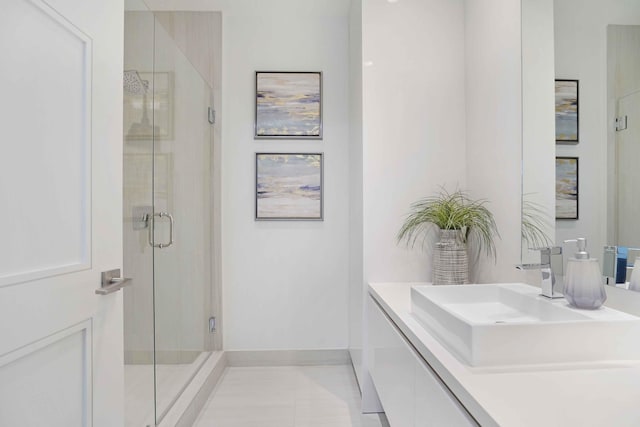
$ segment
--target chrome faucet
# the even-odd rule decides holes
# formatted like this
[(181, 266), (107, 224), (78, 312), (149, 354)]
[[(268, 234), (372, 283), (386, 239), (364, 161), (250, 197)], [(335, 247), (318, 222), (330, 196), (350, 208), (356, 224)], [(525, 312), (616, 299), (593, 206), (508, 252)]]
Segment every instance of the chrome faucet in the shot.
[(540, 264), (520, 264), (515, 267), (521, 270), (525, 270), (540, 269), (542, 277), (541, 286), (541, 295), (545, 297), (553, 299), (558, 298), (562, 298), (563, 294), (555, 291), (556, 278), (551, 265), (551, 257), (554, 255), (562, 255), (562, 247), (542, 247), (540, 248), (532, 248), (535, 250), (539, 250), (541, 254), (541, 260)]

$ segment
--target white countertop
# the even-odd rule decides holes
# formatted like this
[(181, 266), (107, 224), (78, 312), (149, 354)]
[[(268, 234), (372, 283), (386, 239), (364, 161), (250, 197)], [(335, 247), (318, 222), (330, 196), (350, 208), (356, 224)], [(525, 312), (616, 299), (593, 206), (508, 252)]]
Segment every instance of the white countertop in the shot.
[(412, 285), (426, 285), (426, 283), (371, 283), (368, 290), (426, 361), (442, 379), (461, 402), (483, 427), (493, 426), (510, 427), (524, 426), (539, 427), (610, 427), (640, 426), (640, 361), (593, 362), (569, 364), (524, 365), (504, 367), (472, 367), (465, 364), (451, 353), (411, 315), (410, 289)]

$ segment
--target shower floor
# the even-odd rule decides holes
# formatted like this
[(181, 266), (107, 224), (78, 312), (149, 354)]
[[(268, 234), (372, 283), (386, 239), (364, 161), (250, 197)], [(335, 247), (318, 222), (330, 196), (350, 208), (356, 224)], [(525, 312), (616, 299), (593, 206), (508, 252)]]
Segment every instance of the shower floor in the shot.
[[(141, 427), (155, 425), (153, 404), (154, 390), (154, 378), (153, 365), (137, 364), (126, 364), (125, 369), (125, 427)], [(157, 412), (160, 416), (170, 407), (210, 354), (209, 352), (203, 352), (191, 364), (167, 364), (157, 365)]]

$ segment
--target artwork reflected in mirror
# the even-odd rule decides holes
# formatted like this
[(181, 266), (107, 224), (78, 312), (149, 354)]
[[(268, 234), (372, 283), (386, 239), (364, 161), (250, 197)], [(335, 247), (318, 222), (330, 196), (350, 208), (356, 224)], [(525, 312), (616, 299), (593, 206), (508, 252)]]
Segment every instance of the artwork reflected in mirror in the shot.
[(556, 219), (578, 219), (579, 195), (579, 188), (578, 184), (579, 172), (578, 161), (580, 160), (576, 157), (556, 157)]
[(556, 143), (577, 144), (579, 140), (579, 84), (578, 80), (555, 80), (555, 117)]

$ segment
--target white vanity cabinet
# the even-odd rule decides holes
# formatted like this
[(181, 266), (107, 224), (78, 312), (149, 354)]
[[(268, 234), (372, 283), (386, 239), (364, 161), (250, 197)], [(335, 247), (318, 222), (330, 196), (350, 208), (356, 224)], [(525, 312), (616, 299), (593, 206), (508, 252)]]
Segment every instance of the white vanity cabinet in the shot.
[(413, 348), (372, 297), (367, 298), (367, 317), (368, 339), (367, 354), (369, 369), (391, 427), (465, 427), (478, 425), (466, 410), (451, 393), (422, 358)]

